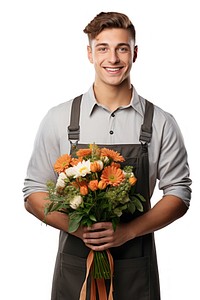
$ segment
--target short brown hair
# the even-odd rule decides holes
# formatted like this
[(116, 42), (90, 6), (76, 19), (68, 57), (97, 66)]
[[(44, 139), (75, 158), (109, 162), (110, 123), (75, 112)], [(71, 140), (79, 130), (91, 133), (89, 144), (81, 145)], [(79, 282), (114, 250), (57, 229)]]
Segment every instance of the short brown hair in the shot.
[(87, 25), (83, 31), (88, 35), (89, 40), (91, 40), (95, 38), (100, 32), (106, 28), (117, 28), (128, 29), (130, 32), (135, 42), (136, 35), (135, 28), (134, 26), (128, 17), (124, 14), (116, 12), (101, 12)]

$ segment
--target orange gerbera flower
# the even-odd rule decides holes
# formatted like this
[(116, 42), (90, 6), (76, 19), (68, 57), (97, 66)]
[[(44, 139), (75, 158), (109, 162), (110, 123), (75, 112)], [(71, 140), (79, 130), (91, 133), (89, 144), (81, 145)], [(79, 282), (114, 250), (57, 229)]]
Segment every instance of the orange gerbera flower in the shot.
[(105, 148), (102, 148), (101, 150), (101, 154), (102, 156), (106, 156), (116, 162), (123, 162), (125, 160), (124, 157), (117, 152), (113, 150)]
[(77, 156), (80, 157), (84, 157), (89, 155), (93, 152), (92, 151), (91, 149), (79, 149), (76, 153)]
[(120, 168), (121, 166), (119, 163), (113, 162), (112, 161), (111, 166), (115, 166), (116, 168)]
[(117, 168), (114, 166), (107, 166), (103, 171), (101, 176), (101, 180), (105, 182), (110, 185), (115, 186), (119, 185), (124, 179), (124, 175), (123, 171), (119, 168)]
[(54, 165), (54, 170), (58, 173), (60, 173), (64, 171), (68, 168), (71, 161), (71, 155), (65, 154), (61, 156), (57, 159), (57, 160)]

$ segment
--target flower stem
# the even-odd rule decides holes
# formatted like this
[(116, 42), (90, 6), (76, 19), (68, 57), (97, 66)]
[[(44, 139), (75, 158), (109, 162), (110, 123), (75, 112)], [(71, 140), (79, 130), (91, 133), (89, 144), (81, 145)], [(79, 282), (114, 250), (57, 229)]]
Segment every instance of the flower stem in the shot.
[(111, 274), (110, 269), (110, 267), (106, 251), (95, 251), (94, 254), (93, 272), (93, 277), (95, 278), (99, 278), (110, 279)]

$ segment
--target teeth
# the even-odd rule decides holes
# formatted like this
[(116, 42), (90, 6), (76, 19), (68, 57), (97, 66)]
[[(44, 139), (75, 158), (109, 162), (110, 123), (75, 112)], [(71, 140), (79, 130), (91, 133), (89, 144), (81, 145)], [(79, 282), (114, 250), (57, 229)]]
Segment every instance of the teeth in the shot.
[(117, 71), (121, 68), (105, 68), (109, 71)]

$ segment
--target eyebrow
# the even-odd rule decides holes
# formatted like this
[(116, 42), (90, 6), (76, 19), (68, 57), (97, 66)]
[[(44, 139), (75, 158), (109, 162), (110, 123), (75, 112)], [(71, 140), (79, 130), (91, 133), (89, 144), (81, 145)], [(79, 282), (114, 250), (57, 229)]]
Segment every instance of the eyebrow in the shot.
[[(98, 43), (94, 46), (96, 47), (103, 46), (109, 46), (109, 44), (107, 43)], [(122, 46), (126, 46), (130, 48), (130, 45), (127, 43), (121, 43), (117, 44), (117, 47)]]

